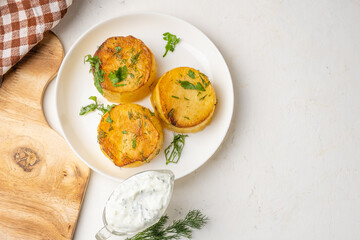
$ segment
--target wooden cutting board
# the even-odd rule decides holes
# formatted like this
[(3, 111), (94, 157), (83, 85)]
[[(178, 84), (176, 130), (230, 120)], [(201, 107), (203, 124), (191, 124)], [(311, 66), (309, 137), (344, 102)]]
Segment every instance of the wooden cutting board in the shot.
[(56, 75), (63, 58), (63, 49), (61, 43), (54, 33), (47, 33), (42, 41), (35, 47), (8, 73), (4, 76), (4, 80), (0, 90), (0, 239), (12, 240), (27, 239), (71, 239), (75, 228), (90, 172), (87, 166), (76, 157), (62, 137), (48, 126), (42, 110), (42, 100), (44, 91), (47, 85)]

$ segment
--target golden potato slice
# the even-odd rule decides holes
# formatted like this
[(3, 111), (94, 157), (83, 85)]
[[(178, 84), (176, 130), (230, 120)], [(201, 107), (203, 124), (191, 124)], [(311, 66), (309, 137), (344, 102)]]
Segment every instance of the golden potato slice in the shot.
[(151, 98), (151, 101), (156, 113), (164, 123), (165, 127), (176, 132), (185, 133), (195, 132), (203, 130), (211, 121), (215, 109), (216, 101), (216, 97), (214, 89), (207, 76), (199, 71), (189, 67), (180, 67), (171, 70), (163, 75), (159, 80), (153, 91)]
[(94, 57), (99, 57), (101, 64), (100, 69), (104, 71), (104, 81), (100, 83), (101, 87), (103, 90), (103, 96), (112, 102), (120, 103), (121, 102), (131, 102), (136, 101), (146, 96), (151, 90), (151, 85), (155, 82), (157, 67), (154, 55), (142, 41), (132, 36), (122, 37), (109, 37), (98, 49), (94, 55)]
[(148, 109), (136, 104), (126, 103), (128, 104), (120, 104), (112, 108), (109, 113), (103, 115), (97, 129), (98, 133), (98, 140), (100, 147), (104, 154), (114, 162), (114, 164), (120, 167), (136, 167), (150, 161), (159, 153), (163, 143), (164, 136), (161, 124), (157, 117)]

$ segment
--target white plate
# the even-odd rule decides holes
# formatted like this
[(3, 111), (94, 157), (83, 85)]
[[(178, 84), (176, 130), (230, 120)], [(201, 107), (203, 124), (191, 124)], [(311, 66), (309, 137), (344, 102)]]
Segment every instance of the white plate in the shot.
[[(124, 15), (105, 21), (90, 29), (77, 40), (65, 57), (58, 74), (56, 86), (56, 106), (59, 119), (65, 138), (75, 153), (93, 170), (117, 180), (121, 180), (141, 171), (160, 169), (168, 169), (174, 172), (176, 180), (194, 171), (207, 161), (219, 147), (225, 136), (231, 121), (233, 110), (233, 89), (231, 77), (227, 66), (221, 54), (212, 42), (200, 31), (189, 23), (174, 17), (156, 13), (138, 13), (136, 14)], [(114, 36), (125, 36), (131, 35), (142, 40), (151, 50), (155, 56), (158, 67), (158, 77), (173, 68), (181, 66), (190, 66), (200, 70), (208, 76), (214, 87), (218, 101), (212, 123), (201, 132), (189, 134), (179, 162), (167, 165), (163, 151), (173, 139), (173, 133), (165, 129), (165, 137), (164, 146), (161, 153), (149, 163), (136, 168), (120, 168), (114, 165), (101, 151), (97, 142), (97, 127), (101, 116), (95, 112), (79, 117), (80, 108), (91, 103), (89, 96), (97, 96), (100, 103), (110, 104), (96, 89), (93, 84), (93, 77), (89, 70), (89, 64), (83, 62), (85, 55), (94, 53), (99, 45), (109, 37)], [(164, 32), (171, 32), (182, 39), (173, 52), (168, 52), (167, 56), (163, 58), (166, 43), (162, 38)], [(152, 109), (149, 97), (136, 103)]]

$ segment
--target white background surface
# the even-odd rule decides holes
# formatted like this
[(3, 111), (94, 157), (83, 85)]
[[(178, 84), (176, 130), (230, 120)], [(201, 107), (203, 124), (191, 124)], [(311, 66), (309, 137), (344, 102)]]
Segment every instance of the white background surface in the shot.
[[(96, 0), (75, 0), (65, 17), (54, 30), (62, 41), (66, 51), (83, 32), (98, 22), (123, 13), (138, 11), (156, 11), (182, 18), (202, 30), (217, 46), (225, 58), (232, 74), (235, 93), (235, 109), (231, 127), (222, 146), (208, 162), (194, 173), (176, 182), (173, 197), (167, 212), (171, 217), (181, 217), (190, 209), (199, 208), (212, 219), (203, 230), (194, 232), (194, 239), (325, 239), (360, 239), (360, 233), (360, 43), (360, 0), (299, 0), (295, 1), (277, 0), (231, 0), (225, 1), (193, 0), (128, 0), (124, 1)], [(104, 203), (117, 183), (92, 172), (74, 238), (78, 240), (94, 239), (94, 234), (102, 225), (101, 216)], [(46, 92), (44, 103), (47, 119), (55, 130), (59, 129), (55, 114), (54, 82)]]

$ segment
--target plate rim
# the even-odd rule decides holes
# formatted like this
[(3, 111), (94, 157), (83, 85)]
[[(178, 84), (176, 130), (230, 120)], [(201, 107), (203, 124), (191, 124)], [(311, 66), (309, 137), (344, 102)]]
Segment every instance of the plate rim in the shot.
[[(227, 120), (226, 132), (225, 130), (220, 138), (221, 138), (220, 144), (212, 152), (209, 157), (194, 169), (179, 177), (175, 177), (175, 181), (185, 177), (200, 168), (218, 151), (220, 147), (223, 143), (226, 136), (229, 131), (233, 116), (234, 108), (234, 89), (231, 74), (228, 65), (225, 60), (225, 59), (218, 48), (210, 38), (202, 31), (198, 28), (192, 24), (180, 18), (170, 15), (158, 12), (150, 11), (133, 11), (135, 12), (121, 14), (104, 20), (87, 29), (84, 33), (80, 35), (65, 54), (65, 56), (58, 71), (59, 73), (63, 70), (64, 64), (67, 60), (73, 50), (84, 37), (89, 33), (99, 26), (111, 21), (117, 18), (123, 18), (128, 16), (141, 15), (152, 15), (159, 16), (172, 19), (188, 26), (194, 29), (206, 38), (218, 54), (225, 65), (225, 69), (230, 79), (231, 95), (229, 100), (230, 104), (229, 108), (231, 112), (226, 120)], [(67, 136), (64, 131), (62, 122), (59, 116), (59, 103), (58, 99), (59, 91), (59, 77), (62, 74), (57, 74), (56, 78), (55, 89), (55, 99), (56, 117), (60, 124), (61, 135), (63, 136), (69, 146), (79, 159), (83, 162), (92, 170), (100, 174), (101, 175), (116, 181), (124, 181), (126, 178), (115, 177), (107, 174), (101, 171), (83, 159), (70, 142)]]

